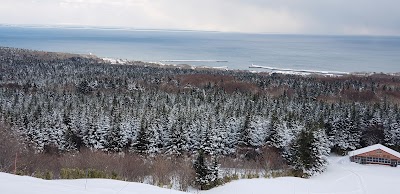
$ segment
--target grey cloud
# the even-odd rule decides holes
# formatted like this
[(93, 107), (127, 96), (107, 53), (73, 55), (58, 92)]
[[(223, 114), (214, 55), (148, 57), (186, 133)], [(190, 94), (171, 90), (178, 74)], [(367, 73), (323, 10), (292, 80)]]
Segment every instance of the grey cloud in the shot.
[(204, 30), (279, 33), (326, 34), (381, 34), (400, 35), (400, 13), (397, 9), (400, 5), (400, 1), (395, 0), (277, 0), (196, 0), (81, 0), (2, 0), (0, 8), (0, 23), (35, 24), (65, 24), (111, 26), (142, 28), (170, 28)]

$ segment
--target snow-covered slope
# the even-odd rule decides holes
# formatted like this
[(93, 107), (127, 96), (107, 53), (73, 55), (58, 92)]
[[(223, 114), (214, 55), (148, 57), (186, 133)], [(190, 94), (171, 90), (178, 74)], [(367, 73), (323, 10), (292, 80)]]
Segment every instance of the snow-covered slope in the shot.
[(336, 193), (345, 194), (374, 194), (395, 193), (399, 193), (398, 188), (400, 184), (400, 168), (395, 168), (387, 166), (373, 165), (362, 165), (350, 162), (348, 157), (330, 157), (330, 164), (328, 167), (327, 171), (320, 175), (307, 179), (289, 177), (285, 177), (273, 179), (263, 179), (241, 180), (230, 183), (218, 188), (203, 192), (205, 194), (220, 194), (224, 193), (229, 194), (237, 194), (241, 193), (250, 194), (316, 194)]
[(186, 194), (183, 192), (161, 188), (145, 184), (103, 179), (73, 180), (55, 180), (49, 181), (30, 177), (13, 175), (4, 173), (0, 173), (0, 193), (3, 194), (70, 194)]
[[(238, 180), (208, 191), (201, 191), (202, 194), (300, 194), (325, 193), (356, 194), (371, 194), (398, 193), (398, 187), (400, 184), (400, 168), (395, 168), (386, 166), (372, 165), (362, 165), (350, 162), (348, 157), (331, 157), (329, 166), (326, 172), (310, 179), (306, 179), (287, 177), (272, 179), (260, 179)], [(177, 191), (166, 189), (139, 183), (131, 183), (120, 181), (96, 179), (82, 180), (59, 180), (49, 181), (28, 177), (15, 176), (10, 174), (0, 173), (0, 193), (4, 193), (23, 194), (27, 193), (34, 194), (67, 193), (76, 194), (84, 194), (93, 193), (100, 194), (119, 193), (140, 194), (144, 193), (149, 194), (174, 194), (185, 193)], [(198, 193), (198, 191), (193, 191), (193, 193)]]

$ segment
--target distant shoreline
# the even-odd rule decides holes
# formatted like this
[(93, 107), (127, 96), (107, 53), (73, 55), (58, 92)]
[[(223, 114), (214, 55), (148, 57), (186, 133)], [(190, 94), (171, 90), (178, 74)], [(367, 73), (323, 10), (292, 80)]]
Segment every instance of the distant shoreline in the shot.
[[(351, 72), (329, 71), (311, 70), (279, 68), (275, 67), (256, 65), (253, 64), (248, 66), (249, 69), (244, 70), (240, 69), (231, 69), (227, 66), (211, 66), (203, 65), (199, 66), (187, 64), (169, 64), (168, 62), (217, 62), (226, 63), (230, 61), (222, 60), (161, 60), (157, 62), (133, 61), (113, 58), (99, 58), (112, 63), (113, 64), (118, 64), (123, 65), (130, 62), (141, 62), (147, 65), (162, 67), (182, 68), (198, 70), (210, 69), (211, 70), (239, 71), (247, 71), (255, 73), (273, 73), (286, 74), (306, 76), (310, 75), (333, 76), (347, 76), (345, 75), (352, 76), (350, 75), (363, 76), (378, 75), (378, 74), (394, 76), (400, 76), (400, 72), (387, 73), (379, 72), (380, 73), (374, 72)], [(263, 71), (255, 72), (250, 69), (264, 69), (268, 71)]]
[[(285, 69), (327, 71), (354, 72), (362, 71), (391, 73), (400, 71), (399, 67), (400, 55), (396, 55), (400, 49), (400, 38), (376, 37), (368, 37), (309, 35), (257, 34), (210, 33), (194, 31), (186, 31), (182, 32), (165, 30), (149, 30), (143, 29), (135, 30), (106, 28), (103, 30), (95, 28), (65, 28), (54, 26), (42, 26), (38, 28), (26, 26), (15, 27), (11, 26), (0, 26), (0, 45), (18, 48), (27, 48), (37, 50), (54, 51), (85, 54), (93, 53), (101, 57), (106, 57), (148, 62), (156, 62), (178, 64), (187, 64), (197, 66), (226, 66), (230, 69), (248, 70), (251, 64)], [(262, 71), (254, 68), (250, 71)]]
[[(199, 70), (212, 70), (235, 71), (247, 71), (255, 73), (271, 73), (286, 74), (306, 76), (312, 75), (329, 76), (349, 76), (353, 75), (360, 76), (381, 75), (400, 76), (400, 72), (387, 73), (379, 72), (350, 72), (330, 71), (308, 70), (301, 70), (272, 67), (270, 66), (255, 65), (253, 64), (248, 66), (249, 69), (231, 69), (227, 66), (211, 66), (203, 65), (199, 66), (187, 64), (170, 64), (167, 62), (205, 62), (203, 63), (211, 62), (215, 62), (226, 63), (230, 61), (224, 60), (161, 60), (158, 62), (151, 62), (130, 60), (124, 59), (105, 57), (101, 57), (91, 53), (87, 54), (80, 54), (64, 52), (57, 52), (37, 50), (22, 48), (8, 47), (0, 45), (0, 48), (6, 48), (19, 50), (23, 50), (27, 52), (31, 52), (43, 55), (48, 54), (53, 54), (58, 57), (62, 58), (66, 57), (67, 58), (76, 57), (91, 58), (110, 63), (112, 65), (138, 65), (137, 63), (143, 64), (144, 66), (148, 66), (164, 68), (177, 68)], [(268, 71), (253, 71), (250, 69), (263, 69)]]

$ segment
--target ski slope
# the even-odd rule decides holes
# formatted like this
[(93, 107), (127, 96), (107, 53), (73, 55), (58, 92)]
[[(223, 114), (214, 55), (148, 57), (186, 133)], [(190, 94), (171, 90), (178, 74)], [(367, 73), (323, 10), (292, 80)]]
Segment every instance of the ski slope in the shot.
[[(290, 177), (286, 177), (271, 179), (256, 179), (238, 180), (208, 191), (193, 191), (190, 193), (211, 194), (312, 194), (376, 194), (399, 193), (398, 188), (400, 185), (400, 168), (376, 165), (362, 165), (350, 162), (348, 157), (330, 157), (330, 164), (326, 172), (322, 174), (309, 179), (305, 179)], [(56, 193), (87, 194), (91, 193), (102, 194), (143, 194), (184, 194), (185, 192), (161, 188), (144, 184), (119, 181), (98, 179), (80, 180), (57, 180), (49, 181), (28, 177), (17, 176), (4, 173), (0, 173), (0, 193), (11, 194), (23, 194), (27, 193), (34, 194), (51, 194)]]

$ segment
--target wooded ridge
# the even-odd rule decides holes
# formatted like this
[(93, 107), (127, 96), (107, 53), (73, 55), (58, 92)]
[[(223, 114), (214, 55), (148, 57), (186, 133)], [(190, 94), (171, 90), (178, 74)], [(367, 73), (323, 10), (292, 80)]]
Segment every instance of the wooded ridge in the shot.
[(286, 164), (308, 176), (323, 171), (326, 164), (326, 157), (331, 151), (341, 153), (377, 143), (399, 150), (400, 146), (400, 114), (398, 106), (400, 99), (400, 76), (377, 74), (366, 76), (348, 75), (333, 77), (317, 75), (304, 76), (269, 73), (254, 73), (247, 71), (231, 71), (207, 69), (194, 70), (189, 68), (165, 67), (139, 62), (129, 62), (125, 64), (111, 64), (96, 57), (8, 48), (0, 48), (0, 122), (10, 127), (10, 131), (38, 153), (50, 153), (59, 154), (75, 152), (84, 149), (99, 150), (108, 153), (134, 153), (148, 157), (163, 155), (178, 157), (188, 157), (201, 151), (205, 156), (221, 156), (257, 160), (263, 148), (267, 147), (276, 152), (283, 158)]

